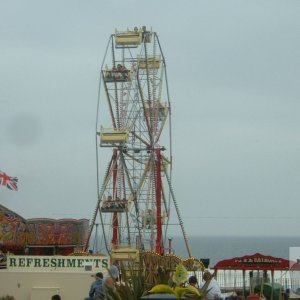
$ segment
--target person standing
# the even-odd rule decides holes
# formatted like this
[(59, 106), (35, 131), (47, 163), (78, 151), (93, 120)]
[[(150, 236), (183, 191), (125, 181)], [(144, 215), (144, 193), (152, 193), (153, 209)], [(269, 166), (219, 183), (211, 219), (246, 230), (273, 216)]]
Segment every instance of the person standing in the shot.
[(203, 282), (199, 285), (200, 289), (205, 289), (207, 292), (206, 296), (207, 300), (216, 300), (221, 298), (221, 290), (218, 283), (214, 278), (212, 274), (208, 271), (205, 271), (203, 274), (203, 278), (202, 276)]

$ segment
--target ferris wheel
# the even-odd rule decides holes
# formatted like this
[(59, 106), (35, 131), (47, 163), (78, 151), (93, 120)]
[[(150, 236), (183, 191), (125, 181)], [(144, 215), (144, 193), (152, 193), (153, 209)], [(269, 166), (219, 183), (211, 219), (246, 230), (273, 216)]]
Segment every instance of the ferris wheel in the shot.
[(180, 227), (184, 237), (189, 255), (191, 255), (171, 183), (172, 160), (171, 133), (171, 112), (165, 59), (162, 50), (157, 34), (145, 27), (132, 29), (134, 30), (116, 31), (110, 36), (101, 68), (97, 114), (97, 132), (96, 136), (97, 146), (98, 200), (92, 220), (89, 238), (92, 234), (96, 224), (101, 224), (101, 250), (105, 249), (110, 256), (114, 250), (120, 248), (150, 250), (160, 254), (167, 253), (168, 230), (175, 225)]

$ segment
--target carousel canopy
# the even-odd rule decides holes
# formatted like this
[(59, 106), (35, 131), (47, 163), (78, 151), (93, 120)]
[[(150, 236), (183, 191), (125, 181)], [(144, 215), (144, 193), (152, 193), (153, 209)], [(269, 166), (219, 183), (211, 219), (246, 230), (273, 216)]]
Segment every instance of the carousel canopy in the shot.
[(218, 262), (214, 267), (215, 270), (273, 270), (300, 270), (300, 265), (296, 262), (281, 258), (265, 255), (258, 253), (254, 254), (240, 257), (235, 257), (230, 259), (226, 259)]

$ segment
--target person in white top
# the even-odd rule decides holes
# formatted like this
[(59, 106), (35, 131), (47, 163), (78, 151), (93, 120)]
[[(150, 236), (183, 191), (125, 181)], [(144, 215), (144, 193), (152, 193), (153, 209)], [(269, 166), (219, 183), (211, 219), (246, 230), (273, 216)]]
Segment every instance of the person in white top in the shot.
[(213, 300), (220, 299), (221, 297), (221, 291), (218, 282), (214, 279), (212, 274), (208, 271), (205, 271), (203, 274), (203, 278), (202, 276), (203, 281), (204, 282), (200, 283), (200, 289), (204, 288), (204, 285), (206, 288), (207, 286), (206, 291), (208, 291), (206, 295), (207, 300)]

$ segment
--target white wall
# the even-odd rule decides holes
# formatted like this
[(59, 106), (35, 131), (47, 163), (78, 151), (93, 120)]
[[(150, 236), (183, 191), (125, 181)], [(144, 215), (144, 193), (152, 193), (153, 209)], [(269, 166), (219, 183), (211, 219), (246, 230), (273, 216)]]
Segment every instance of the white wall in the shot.
[(13, 272), (5, 270), (0, 270), (0, 296), (8, 294), (14, 296), (16, 300), (50, 300), (52, 295), (58, 292), (61, 296), (63, 300), (68, 300), (75, 299), (82, 300), (87, 297), (90, 286), (94, 279), (90, 273), (42, 272), (22, 272), (15, 271)]

